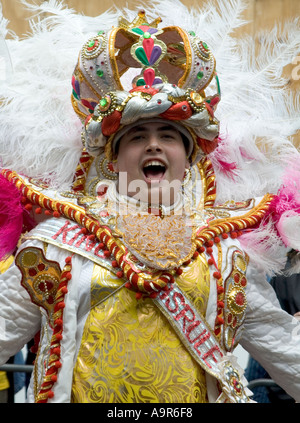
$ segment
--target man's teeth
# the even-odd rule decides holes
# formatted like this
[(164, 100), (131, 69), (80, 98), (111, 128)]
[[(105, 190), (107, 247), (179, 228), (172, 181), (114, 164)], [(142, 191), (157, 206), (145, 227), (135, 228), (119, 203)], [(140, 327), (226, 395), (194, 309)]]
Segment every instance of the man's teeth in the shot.
[(145, 167), (154, 166), (158, 166), (165, 167), (165, 166), (162, 162), (155, 160), (150, 160), (152, 161), (148, 161), (144, 166)]

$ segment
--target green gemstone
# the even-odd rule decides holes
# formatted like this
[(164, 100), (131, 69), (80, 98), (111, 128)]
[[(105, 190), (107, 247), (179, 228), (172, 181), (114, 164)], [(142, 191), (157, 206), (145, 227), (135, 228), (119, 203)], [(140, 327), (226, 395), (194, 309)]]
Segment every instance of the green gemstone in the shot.
[(221, 95), (221, 91), (219, 79), (216, 73), (215, 76), (215, 77), (217, 85), (218, 94)]
[(138, 47), (135, 52), (135, 54), (138, 60), (144, 65), (149, 65), (149, 62), (145, 52), (143, 48), (142, 47)]
[(151, 38), (151, 34), (149, 32), (145, 32), (143, 35), (144, 38), (147, 39)]
[(142, 86), (146, 85), (145, 82), (145, 80), (143, 79), (139, 79), (136, 83), (137, 86)]
[(79, 98), (77, 94), (74, 90), (72, 90), (73, 95), (76, 99), (80, 99)]
[(202, 42), (202, 46), (207, 50), (208, 50), (208, 45), (204, 42)]
[(95, 44), (95, 40), (91, 40), (88, 44), (88, 47), (93, 47)]
[(100, 35), (104, 34), (104, 30), (100, 30), (98, 33), (98, 35)]
[(102, 78), (104, 73), (103, 70), (99, 69), (96, 71), (96, 74), (101, 78)]
[(101, 107), (105, 107), (108, 103), (107, 99), (103, 98), (102, 98), (99, 103)]
[(141, 29), (137, 27), (138, 28), (132, 28), (132, 30), (131, 31), (139, 35), (143, 35), (144, 33)]
[(194, 31), (189, 31), (189, 34), (193, 36), (195, 36), (196, 35)]
[(204, 75), (202, 71), (200, 71), (197, 75), (197, 77), (199, 80), (203, 78), (203, 74)]

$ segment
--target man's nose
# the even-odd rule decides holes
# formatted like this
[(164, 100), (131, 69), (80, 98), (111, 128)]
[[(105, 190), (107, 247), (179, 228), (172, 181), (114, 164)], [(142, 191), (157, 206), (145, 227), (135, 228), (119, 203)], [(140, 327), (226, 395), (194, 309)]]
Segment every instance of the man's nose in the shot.
[(151, 135), (148, 140), (146, 147), (146, 151), (149, 152), (161, 152), (162, 150), (161, 142), (160, 141), (155, 135)]

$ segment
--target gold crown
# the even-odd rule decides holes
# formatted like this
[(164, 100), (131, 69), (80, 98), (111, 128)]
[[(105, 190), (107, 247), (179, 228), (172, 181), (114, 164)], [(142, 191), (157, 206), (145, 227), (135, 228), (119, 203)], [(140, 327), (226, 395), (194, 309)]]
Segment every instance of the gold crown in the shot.
[[(160, 17), (149, 24), (144, 11), (140, 11), (135, 19), (131, 23), (121, 16), (117, 25), (108, 32), (101, 30), (86, 42), (81, 50), (76, 68), (73, 74), (72, 83), (73, 88), (72, 103), (75, 111), (82, 120), (86, 122), (86, 129), (92, 123), (98, 122), (98, 130), (94, 125), (88, 136), (94, 138), (93, 144), (105, 144), (105, 140), (99, 136), (101, 128), (103, 136), (108, 137), (117, 132), (122, 124), (122, 114), (127, 105), (132, 98), (150, 101), (164, 86), (163, 91), (168, 93), (168, 97), (161, 97), (156, 100), (164, 102), (157, 112), (156, 116), (172, 120), (182, 121), (189, 126), (188, 120), (198, 114), (206, 112), (212, 126), (199, 138), (205, 138), (207, 132), (210, 142), (216, 138), (218, 124), (214, 118), (214, 110), (220, 98), (220, 90), (215, 68), (215, 59), (208, 46), (192, 32), (187, 32), (176, 25), (159, 29)], [(215, 94), (206, 98), (204, 90), (215, 76)], [(194, 118), (191, 126), (198, 126)], [(150, 117), (154, 118), (153, 108), (149, 107), (152, 113)], [(168, 105), (167, 110), (163, 105)], [(143, 118), (148, 116), (144, 113)]]
[(144, 10), (140, 10), (138, 13), (137, 17), (131, 22), (130, 22), (123, 17), (120, 17), (118, 22), (120, 28), (129, 29), (136, 28), (142, 25), (148, 25), (146, 26), (157, 28), (158, 24), (162, 22), (162, 19), (159, 17), (154, 20), (150, 23), (147, 22), (146, 13)]

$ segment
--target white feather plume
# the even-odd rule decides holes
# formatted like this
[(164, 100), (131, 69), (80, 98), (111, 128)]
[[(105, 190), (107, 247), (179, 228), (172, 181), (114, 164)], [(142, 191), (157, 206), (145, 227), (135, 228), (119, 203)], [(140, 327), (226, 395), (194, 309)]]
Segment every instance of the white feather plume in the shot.
[[(221, 124), (221, 134), (223, 141), (218, 149), (210, 156), (217, 174), (218, 201), (223, 202), (229, 199), (239, 200), (262, 195), (267, 191), (275, 193), (281, 184), (280, 177), (289, 158), (298, 154), (289, 138), (300, 128), (299, 107), (299, 95), (294, 98), (285, 87), (286, 82), (282, 75), (283, 69), (300, 50), (300, 27), (297, 19), (260, 36), (260, 49), (255, 57), (255, 42), (250, 38), (238, 39), (234, 38), (234, 30), (244, 24), (242, 14), (248, 3), (242, 0), (219, 0), (217, 7), (208, 2), (202, 7), (187, 8), (178, 0), (153, 1), (146, 11), (149, 20), (162, 16), (162, 26), (179, 25), (189, 31), (193, 31), (207, 42), (216, 58), (218, 74), (221, 84), (222, 98), (216, 114)], [(0, 117), (0, 154), (4, 165), (26, 175), (47, 179), (51, 185), (63, 187), (70, 184), (81, 150), (81, 124), (74, 112), (70, 101), (71, 87), (70, 80), (81, 46), (100, 29), (109, 29), (117, 23), (120, 14), (130, 20), (135, 19), (138, 9), (134, 10), (113, 8), (94, 18), (84, 16), (64, 6), (62, 2), (51, 0), (35, 6), (24, 0), (22, 2), (36, 17), (31, 23), (31, 33), (22, 39), (16, 37), (7, 41), (14, 71), (12, 77), (1, 86), (0, 95), (2, 102)], [(223, 171), (220, 161), (236, 164), (235, 172), (230, 176)], [(5, 30), (0, 33), (5, 37)]]
[(268, 276), (273, 276), (276, 274), (281, 274), (285, 266), (287, 259), (287, 255), (288, 249), (282, 248), (282, 242), (273, 226), (272, 222), (267, 223), (269, 224), (262, 225), (257, 229), (241, 236), (239, 240), (243, 249), (251, 259), (251, 262), (256, 264), (255, 265)]
[[(44, 179), (52, 186), (64, 189), (70, 186), (82, 150), (81, 135), (81, 123), (73, 110), (71, 103), (71, 76), (77, 60), (79, 51), (82, 46), (90, 36), (95, 34), (100, 28), (109, 28), (116, 23), (117, 17), (115, 13), (107, 12), (97, 18), (84, 17), (67, 8), (60, 2), (52, 0), (39, 6), (23, 2), (36, 15), (36, 19), (31, 22), (31, 33), (22, 39), (16, 37), (6, 41), (13, 64), (14, 72), (7, 82), (1, 85), (0, 94), (1, 105), (0, 122), (0, 155), (3, 167), (11, 168), (19, 173), (32, 177)], [(41, 17), (43, 13), (47, 14), (45, 18)]]

